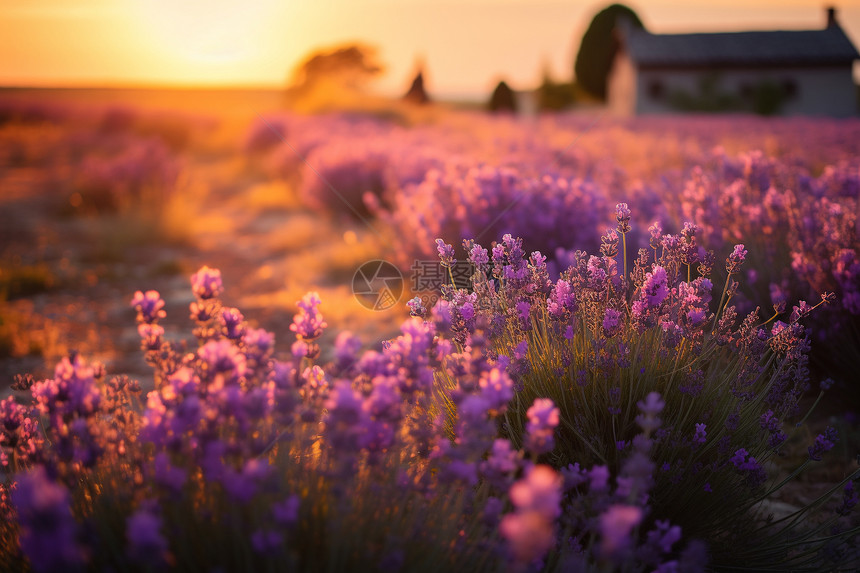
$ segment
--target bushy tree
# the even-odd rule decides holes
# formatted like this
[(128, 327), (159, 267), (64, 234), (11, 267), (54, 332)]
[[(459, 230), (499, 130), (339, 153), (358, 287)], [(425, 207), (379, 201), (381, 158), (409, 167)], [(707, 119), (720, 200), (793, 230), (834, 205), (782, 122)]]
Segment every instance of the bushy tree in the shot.
[(593, 19), (583, 36), (578, 54), (576, 58), (574, 70), (577, 83), (588, 92), (605, 101), (607, 78), (614, 58), (619, 47), (618, 39), (615, 32), (615, 26), (625, 17), (632, 25), (640, 28), (644, 27), (641, 21), (634, 11), (628, 7), (620, 4), (613, 4), (600, 11)]
[(543, 79), (538, 91), (538, 105), (541, 110), (557, 111), (570, 107), (576, 102), (576, 95), (573, 83), (565, 82), (558, 82), (553, 78), (548, 66), (544, 66)]
[(353, 100), (364, 92), (369, 82), (384, 71), (384, 66), (380, 63), (375, 47), (361, 44), (346, 44), (316, 51), (307, 56), (296, 68), (292, 74), (287, 92), (287, 99), (294, 105), (311, 103), (318, 107), (323, 107), (340, 104)]
[(500, 81), (497, 85), (492, 94), (488, 106), (489, 110), (493, 112), (509, 112), (516, 113), (517, 107), (516, 96), (514, 92), (505, 81)]

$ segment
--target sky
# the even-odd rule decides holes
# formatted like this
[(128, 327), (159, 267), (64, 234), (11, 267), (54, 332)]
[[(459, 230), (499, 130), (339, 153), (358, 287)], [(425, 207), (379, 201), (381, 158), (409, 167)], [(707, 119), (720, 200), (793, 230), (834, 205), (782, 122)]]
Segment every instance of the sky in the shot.
[[(432, 93), (447, 96), (468, 96), (488, 92), (502, 78), (518, 90), (536, 86), (547, 68), (557, 80), (570, 80), (578, 43), (592, 17), (610, 2), (555, 0), (4, 0), (0, 5), (0, 86), (117, 86), (142, 85), (282, 87), (299, 61), (312, 50), (357, 40), (376, 46), (388, 72), (373, 86), (382, 93), (393, 94), (406, 90), (420, 61), (425, 67), (425, 84)], [(650, 31), (657, 33), (765, 29), (813, 29), (824, 27), (826, 2), (819, 0), (715, 0), (638, 1), (629, 3)], [(860, 47), (860, 0), (844, 0), (837, 4), (837, 18), (850, 38)]]

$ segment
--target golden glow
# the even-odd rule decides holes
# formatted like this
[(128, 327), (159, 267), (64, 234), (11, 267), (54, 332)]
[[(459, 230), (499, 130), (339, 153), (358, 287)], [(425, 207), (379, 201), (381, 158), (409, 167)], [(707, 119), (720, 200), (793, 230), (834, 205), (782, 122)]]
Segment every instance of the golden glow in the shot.
[(240, 3), (230, 0), (188, 0), (179, 2), (168, 0), (135, 0), (135, 4), (141, 15), (141, 26), (151, 33), (153, 41), (163, 50), (187, 61), (199, 63), (244, 61), (254, 58), (261, 48), (259, 38), (266, 33), (278, 11), (276, 0), (246, 0)]
[[(297, 62), (314, 48), (358, 40), (377, 45), (389, 71), (378, 86), (391, 94), (407, 87), (417, 59), (425, 61), (427, 86), (433, 93), (482, 93), (504, 76), (517, 89), (537, 84), (545, 62), (558, 79), (569, 79), (579, 38), (593, 15), (610, 0), (583, 3), (572, 0), (5, 0), (0, 6), (0, 84), (5, 85), (282, 85)], [(696, 31), (765, 28), (817, 28), (825, 24), (822, 0), (695, 0), (683, 1), (629, 2), (650, 29), (659, 32)], [(838, 19), (851, 38), (860, 45), (860, 0), (838, 0)]]

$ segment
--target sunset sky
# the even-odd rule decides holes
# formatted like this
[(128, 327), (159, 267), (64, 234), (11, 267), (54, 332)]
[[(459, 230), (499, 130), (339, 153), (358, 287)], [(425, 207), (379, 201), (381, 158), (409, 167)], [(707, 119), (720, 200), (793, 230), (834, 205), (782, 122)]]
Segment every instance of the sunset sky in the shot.
[[(389, 71), (376, 85), (382, 92), (395, 93), (406, 88), (419, 58), (426, 63), (428, 87), (434, 93), (446, 95), (472, 95), (486, 92), (503, 76), (516, 88), (530, 88), (539, 81), (545, 63), (559, 79), (569, 79), (579, 39), (595, 13), (610, 2), (579, 2), (567, 0), (43, 0), (4, 0), (0, 7), (0, 85), (233, 85), (280, 86), (301, 57), (314, 48), (358, 39), (378, 46)], [(766, 0), (666, 1), (629, 3), (652, 32), (671, 32), (758, 29), (808, 29), (824, 27), (824, 3), (819, 0), (794, 0), (775, 2)], [(838, 19), (855, 45), (860, 45), (860, 0), (840, 1)]]

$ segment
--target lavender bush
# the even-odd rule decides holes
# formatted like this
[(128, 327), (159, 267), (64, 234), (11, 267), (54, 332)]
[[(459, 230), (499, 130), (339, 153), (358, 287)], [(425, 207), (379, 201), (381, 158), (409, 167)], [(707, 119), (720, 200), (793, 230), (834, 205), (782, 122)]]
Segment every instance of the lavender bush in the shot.
[[(735, 243), (746, 244), (751, 258), (733, 300), (739, 314), (745, 315), (758, 307), (779, 309), (793, 300), (811, 300), (824, 291), (835, 293), (837, 302), (807, 318), (815, 343), (810, 361), (815, 372), (834, 377), (842, 391), (856, 394), (852, 366), (860, 357), (860, 320), (855, 309), (860, 291), (860, 236), (858, 232), (858, 122), (695, 117), (598, 121), (578, 115), (543, 117), (531, 122), (502, 118), (492, 119), (466, 114), (455, 114), (437, 121), (407, 128), (386, 122), (331, 115), (311, 120), (289, 117), (290, 147), (282, 146), (274, 154), (302, 172), (300, 186), (308, 203), (321, 209), (377, 216), (397, 240), (391, 256), (408, 269), (416, 259), (431, 257), (434, 237), (446, 237), (459, 249), (460, 241), (470, 237), (487, 243), (510, 232), (547, 256), (551, 276), (566, 268), (576, 250), (598, 251), (597, 235), (612, 221), (611, 204), (628, 200), (633, 213), (632, 230), (626, 234), (626, 255), (633, 260), (639, 248), (650, 249), (648, 227), (657, 220), (664, 232), (679, 233), (687, 220), (698, 227), (697, 244), (723, 254)], [(333, 183), (350, 207), (346, 207), (314, 170)], [(721, 285), (726, 275), (718, 264), (711, 279)], [(298, 157), (309, 158), (309, 168)]]
[[(500, 436), (511, 440), (515, 447), (533, 447), (535, 429), (554, 419), (556, 441), (544, 440), (540, 460), (562, 471), (593, 463), (630, 488), (641, 478), (651, 487), (649, 503), (654, 519), (669, 519), (689, 535), (709, 540), (715, 564), (745, 566), (762, 554), (777, 559), (772, 547), (764, 549), (755, 533), (763, 528), (754, 506), (785, 484), (771, 482), (765, 466), (787, 439), (787, 421), (800, 419), (797, 402), (809, 387), (808, 338), (800, 321), (833, 296), (826, 294), (813, 306), (801, 301), (784, 321), (759, 319), (757, 309), (740, 321), (732, 300), (748, 250), (737, 244), (725, 262), (725, 279), (720, 298), (712, 297), (713, 252), (701, 251), (696, 242), (697, 227), (688, 224), (680, 235), (662, 235), (653, 227), (652, 249), (641, 249), (628, 275), (628, 261), (619, 251), (630, 228), (630, 210), (622, 203), (617, 208), (618, 227), (604, 234), (600, 257), (577, 251), (574, 263), (556, 282), (549, 281), (545, 257), (536, 251), (527, 259), (520, 240), (507, 236), (489, 252), (471, 241), (464, 243), (475, 270), (471, 292), (448, 287), (441, 313), (456, 342), (466, 347), (478, 332), (492, 360), (505, 365), (514, 381), (514, 397), (500, 423)], [(655, 430), (652, 460), (630, 471), (628, 458), (635, 447), (643, 411), (665, 406), (664, 423)], [(783, 547), (781, 567), (798, 566), (813, 550), (787, 551), (798, 534), (788, 529), (768, 538), (770, 543)], [(795, 470), (794, 476), (833, 445), (834, 434), (830, 428), (809, 450), (809, 459)], [(457, 391), (458, 377), (443, 370), (436, 372), (444, 387)], [(453, 249), (439, 242), (443, 266), (452, 264)], [(649, 401), (649, 392), (659, 392), (666, 401)]]
[(403, 254), (422, 257), (432, 256), (433, 237), (440, 235), (464, 239), (480, 234), (487, 237), (499, 236), (501, 229), (513, 229), (526, 240), (549, 252), (575, 245), (586, 247), (592, 244), (606, 207), (604, 198), (592, 181), (554, 176), (531, 177), (514, 168), (498, 168), (487, 165), (450, 165), (445, 169), (431, 169), (420, 183), (410, 184), (392, 194), (390, 208), (373, 204), (382, 219), (400, 234)]
[[(775, 489), (762, 464), (784, 441), (784, 426), (806, 385), (804, 331), (798, 320), (811, 309), (801, 303), (787, 323), (774, 323), (768, 332), (749, 317), (736, 327), (729, 284), (711, 311), (707, 256), (694, 268), (690, 259), (695, 231), (661, 237), (655, 261), (647, 252), (626, 263), (617, 250), (629, 227), (630, 210), (618, 207), (619, 229), (604, 236), (601, 257), (578, 256), (577, 264), (552, 283), (539, 252), (525, 260), (520, 241), (507, 236), (489, 252), (470, 242), (465, 246), (477, 268), (473, 291), (446, 289), (446, 302), (433, 310), (434, 320), (409, 319), (397, 338), (365, 353), (350, 333), (338, 335), (331, 363), (320, 365), (320, 337), (327, 326), (314, 292), (302, 299), (290, 329), (295, 336), (286, 355), (277, 355), (273, 334), (249, 325), (239, 310), (223, 304), (220, 272), (204, 267), (192, 276), (193, 341), (168, 340), (164, 332), (165, 303), (156, 291), (138, 292), (133, 297), (142, 349), (153, 370), (152, 390), (142, 400), (140, 385), (74, 355), (60, 362), (51, 380), (20, 379), (14, 396), (0, 402), (0, 444), (6, 481), (0, 493), (0, 567), (7, 570), (108, 569), (242, 570), (299, 569), (438, 571), (567, 570), (696, 571), (724, 563), (723, 547), (733, 532), (726, 520), (748, 525), (749, 542), (739, 546), (747, 566), (766, 556), (772, 566), (806, 570), (856, 565), (857, 554), (845, 551), (853, 536), (854, 473), (844, 479), (842, 505), (816, 528), (783, 520), (755, 530), (755, 504)], [(837, 438), (830, 429), (809, 446), (809, 462), (820, 460)], [(727, 274), (735, 277), (748, 253), (740, 246), (728, 257)], [(454, 249), (438, 241), (445, 264), (453, 263)], [(414, 314), (427, 312), (413, 302)]]
[(94, 154), (87, 157), (73, 183), (72, 191), (78, 197), (72, 205), (82, 211), (101, 213), (127, 213), (140, 210), (156, 211), (174, 194), (180, 167), (165, 145), (154, 139), (127, 141), (119, 152), (115, 151), (101, 155)]

